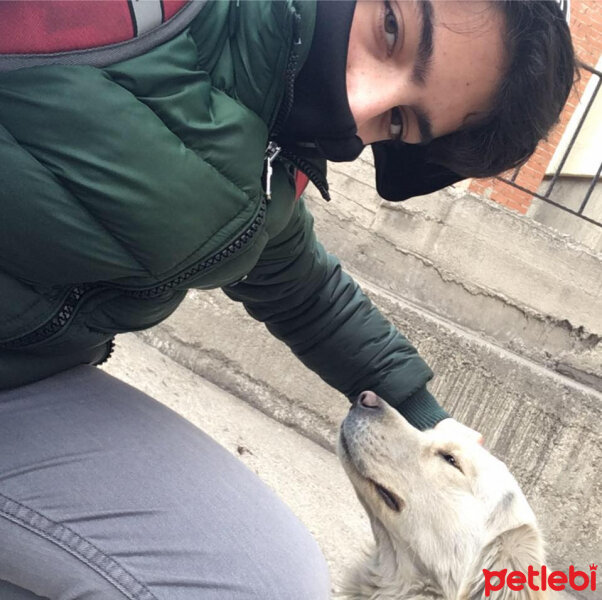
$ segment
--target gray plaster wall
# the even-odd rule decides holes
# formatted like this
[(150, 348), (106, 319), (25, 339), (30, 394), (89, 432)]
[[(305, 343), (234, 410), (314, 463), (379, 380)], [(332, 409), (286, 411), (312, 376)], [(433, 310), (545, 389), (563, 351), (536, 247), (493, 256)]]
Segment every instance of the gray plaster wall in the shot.
[[(602, 252), (602, 227), (598, 226), (539, 199), (534, 198), (527, 213), (533, 219), (551, 228), (567, 234), (597, 252)], [(553, 201), (574, 211), (579, 211), (592, 184), (592, 178), (582, 177), (569, 177), (565, 176), (558, 179), (549, 197)], [(594, 186), (581, 214), (602, 224), (602, 180), (599, 180)], [(551, 178), (547, 176), (542, 183), (538, 191), (542, 195), (546, 194)]]
[[(372, 186), (374, 176), (368, 156), (348, 165), (331, 165), (332, 201), (329, 205), (310, 192), (308, 202), (315, 216), (318, 235), (329, 250), (335, 252), (381, 310), (414, 343), (437, 375), (429, 388), (453, 416), (484, 433), (488, 448), (508, 463), (526, 493), (548, 538), (549, 566), (560, 569), (600, 562), (602, 551), (602, 418), (602, 277), (601, 256), (542, 225), (457, 189), (395, 205), (381, 202)], [(284, 346), (219, 291), (192, 291), (170, 319), (139, 336), (170, 358), (329, 449), (333, 449), (338, 426), (348, 402), (300, 364)], [(583, 592), (580, 597), (593, 600), (592, 592)]]
[(490, 341), (602, 391), (602, 255), (556, 231), (492, 202), (453, 188), (398, 204), (380, 201), (373, 187), (372, 165), (365, 153), (356, 163), (332, 165), (333, 202), (327, 204), (314, 198), (311, 204), (320, 238), (355, 273), (458, 324), (469, 328)]

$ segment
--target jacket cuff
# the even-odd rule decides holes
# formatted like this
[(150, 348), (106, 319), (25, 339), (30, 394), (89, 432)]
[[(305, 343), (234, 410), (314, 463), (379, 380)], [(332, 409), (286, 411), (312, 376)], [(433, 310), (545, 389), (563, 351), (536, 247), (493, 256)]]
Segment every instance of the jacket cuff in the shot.
[(411, 425), (421, 430), (432, 428), (439, 422), (447, 418), (451, 417), (438, 403), (425, 387), (421, 388), (398, 405), (399, 412), (406, 418)]

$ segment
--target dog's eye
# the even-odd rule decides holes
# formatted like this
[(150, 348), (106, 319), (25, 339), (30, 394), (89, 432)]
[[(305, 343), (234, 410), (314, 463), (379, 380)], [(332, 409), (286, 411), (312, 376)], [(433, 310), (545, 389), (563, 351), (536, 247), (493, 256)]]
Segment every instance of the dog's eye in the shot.
[(459, 465), (454, 456), (448, 453), (443, 452), (439, 452), (440, 456), (447, 462), (459, 470), (462, 471)]

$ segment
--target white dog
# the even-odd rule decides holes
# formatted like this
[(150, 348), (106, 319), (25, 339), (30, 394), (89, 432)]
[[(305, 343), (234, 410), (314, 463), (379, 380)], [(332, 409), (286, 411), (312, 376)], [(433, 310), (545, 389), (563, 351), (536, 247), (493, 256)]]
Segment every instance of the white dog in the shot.
[(376, 546), (366, 560), (355, 569), (344, 586), (343, 597), (355, 600), (480, 600), (490, 593), (487, 600), (543, 600), (546, 594), (524, 585), (522, 591), (512, 591), (508, 585), (501, 586), (501, 577), (486, 576), (484, 572), (519, 571), (526, 574), (529, 565), (538, 570), (544, 563), (543, 546), (534, 515), (517, 483), (504, 464), (493, 456), (475, 440), (450, 432), (453, 428), (443, 427), (421, 432), (410, 425), (401, 415), (372, 392), (363, 392), (356, 401), (341, 426), (339, 441), (339, 456), (362, 504), (369, 514)]

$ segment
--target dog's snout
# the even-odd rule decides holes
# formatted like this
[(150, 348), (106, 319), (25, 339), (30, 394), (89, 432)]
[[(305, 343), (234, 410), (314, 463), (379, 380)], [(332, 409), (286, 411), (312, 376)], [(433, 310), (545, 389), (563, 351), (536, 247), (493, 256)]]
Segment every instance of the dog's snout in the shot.
[(374, 392), (370, 391), (364, 391), (359, 395), (358, 400), (358, 404), (364, 408), (373, 409), (377, 409), (381, 407), (381, 402), (378, 396)]

